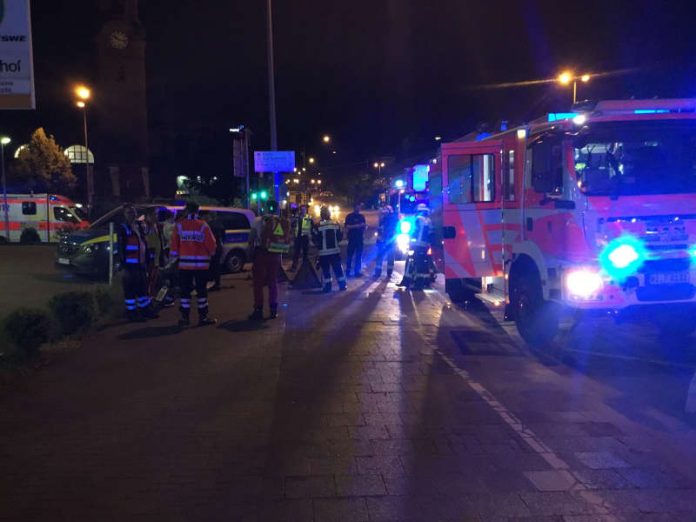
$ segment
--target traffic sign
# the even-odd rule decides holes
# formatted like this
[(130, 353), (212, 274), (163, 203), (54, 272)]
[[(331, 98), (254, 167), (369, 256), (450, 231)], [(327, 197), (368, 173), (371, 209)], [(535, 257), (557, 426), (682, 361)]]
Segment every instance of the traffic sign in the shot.
[(259, 173), (282, 172), (293, 172), (295, 167), (295, 151), (254, 151), (254, 164), (255, 172)]

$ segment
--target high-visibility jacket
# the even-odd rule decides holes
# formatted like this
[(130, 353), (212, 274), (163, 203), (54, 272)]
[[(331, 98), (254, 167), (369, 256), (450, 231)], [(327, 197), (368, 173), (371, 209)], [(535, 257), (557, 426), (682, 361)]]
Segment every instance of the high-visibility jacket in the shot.
[(179, 259), (179, 270), (208, 270), (210, 266), (210, 260), (216, 249), (216, 241), (210, 228), (206, 222), (197, 218), (196, 216), (188, 216), (187, 218), (179, 222), (173, 230), (170, 249), (170, 259), (174, 260)]
[(319, 249), (319, 256), (331, 255), (340, 253), (339, 243), (342, 238), (342, 233), (338, 224), (330, 220), (320, 221), (320, 223), (314, 238), (316, 244)]
[(146, 264), (147, 256), (147, 245), (143, 235), (142, 225), (137, 221), (132, 227), (127, 223), (123, 223), (119, 232), (119, 247), (122, 265), (126, 268), (142, 267)]
[(311, 236), (312, 231), (314, 224), (312, 219), (308, 214), (302, 218), (301, 223), (301, 228), (300, 232), (301, 236), (305, 236), (307, 237)]

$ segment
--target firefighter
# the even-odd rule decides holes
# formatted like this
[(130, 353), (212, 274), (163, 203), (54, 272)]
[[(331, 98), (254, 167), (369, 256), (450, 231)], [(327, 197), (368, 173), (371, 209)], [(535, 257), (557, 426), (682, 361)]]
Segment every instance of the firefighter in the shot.
[(354, 212), (347, 215), (345, 219), (344, 228), (348, 236), (348, 243), (346, 261), (346, 275), (350, 278), (351, 270), (351, 265), (354, 269), (353, 275), (357, 278), (362, 277), (361, 267), (362, 265), (362, 256), (364, 245), (364, 234), (367, 227), (365, 217), (360, 213), (361, 207), (360, 203), (354, 203)]
[(181, 291), (180, 306), (181, 318), (178, 323), (180, 327), (188, 326), (190, 322), (191, 294), (195, 285), (196, 290), (199, 326), (211, 325), (217, 321), (208, 317), (207, 285), (209, 273), (210, 261), (216, 250), (216, 242), (209, 225), (198, 217), (199, 204), (193, 202), (188, 202), (185, 209), (186, 217), (178, 222), (172, 233), (170, 252), (170, 259), (178, 262), (178, 275)]
[(327, 207), (322, 207), (320, 211), (320, 216), (321, 220), (314, 236), (315, 243), (319, 249), (319, 263), (322, 270), (323, 280), (323, 291), (327, 293), (331, 292), (332, 287), (331, 276), (331, 269), (333, 269), (334, 275), (338, 282), (340, 291), (346, 291), (346, 278), (341, 263), (339, 242), (342, 240), (342, 233), (338, 224), (331, 219), (331, 213)]
[(126, 315), (129, 321), (137, 322), (158, 316), (152, 309), (147, 287), (147, 273), (148, 251), (144, 230), (141, 222), (137, 220), (137, 212), (133, 205), (128, 204), (123, 207), (125, 220), (119, 229), (118, 240), (118, 245), (120, 256), (120, 265), (123, 272), (123, 287), (126, 311)]
[(275, 319), (278, 314), (278, 276), (281, 266), (283, 254), (289, 252), (290, 242), (290, 225), (288, 220), (277, 215), (277, 203), (273, 201), (268, 201), (265, 215), (257, 217), (252, 225), (249, 240), (251, 249), (253, 253), (253, 273), (254, 309), (248, 320), (259, 321), (263, 320), (264, 296), (264, 287), (268, 285), (270, 319)]
[(294, 240), (294, 248), (292, 265), (289, 271), (295, 271), (298, 267), (298, 262), (301, 254), (303, 263), (307, 260), (309, 251), (310, 238), (315, 227), (314, 223), (311, 217), (308, 213), (307, 205), (302, 205), (299, 209), (299, 214), (293, 224), (292, 233)]
[(424, 204), (417, 205), (417, 217), (415, 221), (415, 225), (410, 244), (414, 255), (408, 257), (406, 264), (404, 278), (399, 286), (411, 287), (415, 290), (422, 290), (424, 287), (429, 286), (433, 276), (432, 265), (432, 261), (428, 252), (430, 248), (430, 235), (432, 227), (428, 207)]
[(391, 278), (393, 273), (395, 257), (395, 243), (396, 231), (398, 223), (398, 217), (390, 205), (386, 205), (380, 211), (377, 242), (377, 253), (374, 277), (377, 278), (381, 277), (384, 258), (387, 257), (387, 279)]

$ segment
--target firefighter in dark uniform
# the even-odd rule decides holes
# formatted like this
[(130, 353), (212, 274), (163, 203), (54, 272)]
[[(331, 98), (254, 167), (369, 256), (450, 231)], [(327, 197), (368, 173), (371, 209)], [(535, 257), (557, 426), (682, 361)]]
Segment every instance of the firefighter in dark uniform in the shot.
[(156, 318), (157, 314), (152, 310), (151, 299), (148, 294), (147, 281), (148, 248), (142, 223), (137, 220), (137, 213), (135, 207), (131, 205), (124, 205), (124, 212), (125, 221), (118, 230), (118, 246), (120, 258), (120, 266), (123, 272), (122, 278), (126, 315), (129, 321), (142, 321), (149, 318)]
[(387, 261), (387, 279), (391, 278), (393, 273), (395, 258), (395, 243), (396, 231), (398, 224), (398, 216), (391, 206), (387, 205), (380, 211), (377, 244), (377, 253), (374, 277), (377, 278), (381, 277), (384, 258), (386, 257)]
[(404, 279), (399, 285), (416, 290), (421, 290), (426, 287), (429, 287), (434, 275), (434, 271), (431, 257), (428, 251), (431, 245), (430, 239), (432, 224), (429, 216), (430, 212), (427, 206), (423, 204), (419, 204), (417, 208), (417, 217), (415, 221), (415, 229), (411, 238), (410, 244), (414, 255), (408, 257), (406, 264)]
[(319, 249), (319, 261), (323, 277), (323, 289), (326, 294), (332, 291), (331, 273), (332, 268), (341, 291), (346, 291), (346, 277), (341, 264), (340, 249), (339, 244), (342, 238), (342, 233), (338, 224), (332, 220), (330, 212), (327, 207), (322, 207), (320, 211), (320, 216), (321, 220), (317, 229), (314, 235), (314, 241)]

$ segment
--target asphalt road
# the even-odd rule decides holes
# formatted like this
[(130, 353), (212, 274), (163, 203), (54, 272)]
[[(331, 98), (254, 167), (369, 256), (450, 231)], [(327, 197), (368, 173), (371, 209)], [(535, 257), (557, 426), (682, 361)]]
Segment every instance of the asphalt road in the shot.
[(565, 331), (554, 347), (542, 352), (530, 351), (497, 312), (477, 303), (455, 307), (439, 288), (419, 293), (404, 292), (391, 281), (351, 280), (348, 292), (325, 295), (312, 291), (283, 291), (280, 319), (253, 325), (244, 319), (251, 306), (249, 282), (241, 275), (224, 279), (229, 288), (211, 297), (211, 310), (220, 320), (218, 327), (175, 332), (175, 309), (144, 325), (116, 325), (90, 337), (81, 353), (37, 375), (24, 388), (0, 397), (0, 520), (134, 520), (469, 521), (695, 521), (696, 512), (696, 414), (688, 412), (696, 402), (694, 338), (684, 341), (660, 338), (651, 327), (591, 321)]

